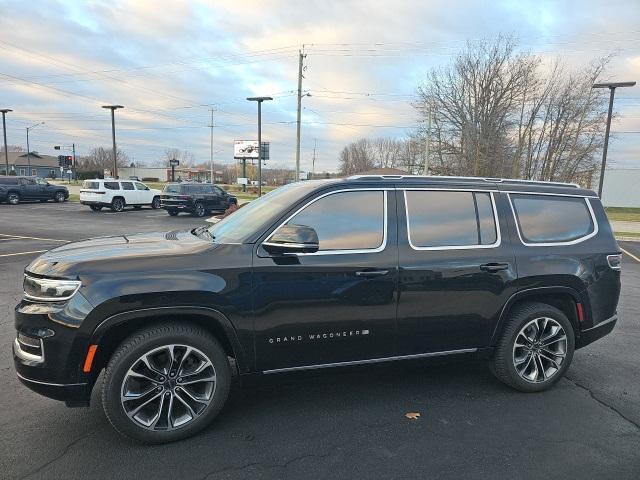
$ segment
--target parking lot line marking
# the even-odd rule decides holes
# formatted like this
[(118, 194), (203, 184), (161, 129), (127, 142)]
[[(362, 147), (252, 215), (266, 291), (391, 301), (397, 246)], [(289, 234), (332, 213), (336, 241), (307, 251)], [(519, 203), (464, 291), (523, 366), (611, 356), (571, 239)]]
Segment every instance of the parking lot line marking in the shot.
[(4, 254), (0, 254), (0, 257), (6, 257), (22, 255), (30, 254), (41, 253), (48, 251), (46, 250), (40, 250), (36, 251), (22, 252), (16, 253)]
[(4, 234), (0, 234), (0, 237), (11, 237), (6, 239), (24, 239), (39, 240), (44, 241), (61, 242), (66, 243), (70, 242), (69, 240), (65, 240), (46, 238), (23, 236)]
[(620, 248), (622, 252), (623, 252), (639, 263), (640, 263), (640, 258), (631, 253), (626, 250), (622, 248)]

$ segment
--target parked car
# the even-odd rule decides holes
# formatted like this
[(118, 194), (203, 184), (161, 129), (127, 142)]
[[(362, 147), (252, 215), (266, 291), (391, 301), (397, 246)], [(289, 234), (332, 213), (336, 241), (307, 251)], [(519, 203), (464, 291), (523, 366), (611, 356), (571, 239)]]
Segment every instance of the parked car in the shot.
[(129, 176), (128, 178), (129, 180), (140, 181), (140, 178), (137, 176)]
[(167, 211), (169, 215), (174, 216), (181, 212), (188, 212), (198, 217), (202, 217), (214, 211), (225, 211), (232, 204), (237, 204), (237, 198), (216, 185), (208, 184), (186, 183), (172, 183), (165, 186), (161, 198), (161, 207)]
[(126, 206), (132, 206), (137, 209), (143, 206), (150, 206), (154, 209), (160, 208), (160, 199), (161, 191), (156, 189), (152, 189), (140, 182), (136, 181), (128, 181), (109, 179), (96, 179), (92, 180), (85, 180), (80, 191), (80, 204), (87, 205), (94, 211), (99, 211), (104, 207), (108, 207), (115, 212), (122, 212)]
[(24, 200), (39, 200), (44, 203), (51, 199), (59, 203), (63, 202), (68, 199), (69, 195), (68, 189), (65, 186), (49, 184), (46, 180), (38, 177), (16, 176), (0, 176), (0, 202), (6, 202), (10, 204), (15, 205)]
[(610, 333), (616, 324), (621, 272), (621, 253), (597, 194), (570, 184), (438, 177), (358, 176), (345, 179), (299, 182), (276, 189), (215, 224), (181, 232), (116, 236), (65, 244), (38, 257), (25, 270), (24, 297), (15, 309), (14, 363), (20, 381), (38, 393), (65, 401), (70, 406), (87, 405), (98, 375), (104, 370), (101, 399), (108, 419), (119, 432), (144, 442), (159, 443), (188, 437), (208, 425), (226, 402), (233, 372), (243, 376), (432, 357), (471, 357), (489, 361), (496, 378), (521, 392), (538, 392), (552, 387), (567, 371), (575, 351)]

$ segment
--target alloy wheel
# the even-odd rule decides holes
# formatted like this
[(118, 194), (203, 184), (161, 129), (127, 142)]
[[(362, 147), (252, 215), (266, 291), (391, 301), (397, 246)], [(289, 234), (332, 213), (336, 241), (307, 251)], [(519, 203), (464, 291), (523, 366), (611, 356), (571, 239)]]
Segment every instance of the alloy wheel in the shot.
[(55, 201), (59, 203), (65, 202), (64, 201), (64, 193), (60, 192), (59, 192), (55, 194)]
[(8, 199), (8, 203), (10, 203), (12, 205), (17, 205), (19, 202), (19, 196), (16, 194), (9, 194)]
[(203, 414), (215, 396), (216, 390), (216, 371), (210, 359), (201, 350), (185, 345), (171, 344), (153, 349), (138, 358), (127, 372), (122, 383), (121, 394), (121, 404), (127, 416), (140, 427), (154, 431), (164, 431), (173, 430), (187, 425)]
[(202, 217), (206, 214), (204, 205), (200, 203), (196, 203), (195, 208), (195, 215), (198, 217)]
[(525, 380), (532, 383), (540, 383), (545, 382), (555, 376), (560, 369), (566, 357), (567, 351), (567, 336), (563, 327), (554, 319), (547, 317), (541, 317), (530, 321), (520, 330), (515, 339), (513, 350), (513, 364), (518, 375)]

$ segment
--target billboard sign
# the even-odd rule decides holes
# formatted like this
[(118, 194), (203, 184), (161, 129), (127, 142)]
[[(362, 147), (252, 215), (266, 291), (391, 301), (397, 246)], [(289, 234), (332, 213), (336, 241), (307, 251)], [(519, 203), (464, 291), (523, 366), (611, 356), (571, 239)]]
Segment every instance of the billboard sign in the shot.
[[(250, 140), (234, 140), (234, 159), (258, 159), (258, 141)], [(264, 160), (269, 159), (269, 142), (262, 142), (262, 159)]]
[(248, 140), (234, 140), (234, 159), (258, 159), (258, 141)]

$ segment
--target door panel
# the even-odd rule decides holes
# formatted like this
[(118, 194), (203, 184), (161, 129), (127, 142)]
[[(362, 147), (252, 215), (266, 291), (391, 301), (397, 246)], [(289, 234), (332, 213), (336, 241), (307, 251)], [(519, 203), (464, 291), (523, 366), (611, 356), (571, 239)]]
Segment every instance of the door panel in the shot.
[[(414, 212), (422, 211), (426, 225), (422, 224), (425, 235), (421, 240), (418, 227), (408, 229), (404, 194), (398, 190), (399, 242), (399, 281), (400, 297), (398, 307), (398, 349), (400, 355), (468, 349), (488, 346), (499, 315), (503, 306), (516, 289), (516, 267), (506, 222), (500, 222), (498, 231), (493, 230), (493, 222), (481, 217), (483, 206), (482, 201), (470, 202), (472, 216), (479, 226), (474, 232), (488, 239), (483, 246), (480, 239), (477, 246), (464, 246), (473, 240), (464, 211), (466, 205), (454, 198), (421, 198), (425, 202), (438, 201), (423, 209), (416, 202)], [(492, 194), (497, 212), (509, 207), (497, 191)], [(431, 238), (434, 244), (446, 243), (448, 236), (451, 245), (438, 247), (421, 247), (415, 243)], [(409, 233), (415, 231), (411, 238), (413, 245), (409, 242)], [(478, 200), (486, 198), (486, 194), (478, 196)]]
[[(346, 250), (321, 251), (315, 254), (284, 255), (276, 256), (269, 255), (260, 246), (256, 247), (253, 280), (257, 370), (270, 370), (395, 356), (395, 326), (397, 298), (397, 231), (394, 194), (386, 192), (386, 237), (382, 234), (382, 245), (377, 248), (350, 251)], [(337, 237), (330, 238), (319, 231), (320, 247), (338, 245)], [(333, 226), (339, 230), (341, 222), (340, 214), (336, 211)], [(310, 218), (305, 218), (303, 222), (312, 223)]]

